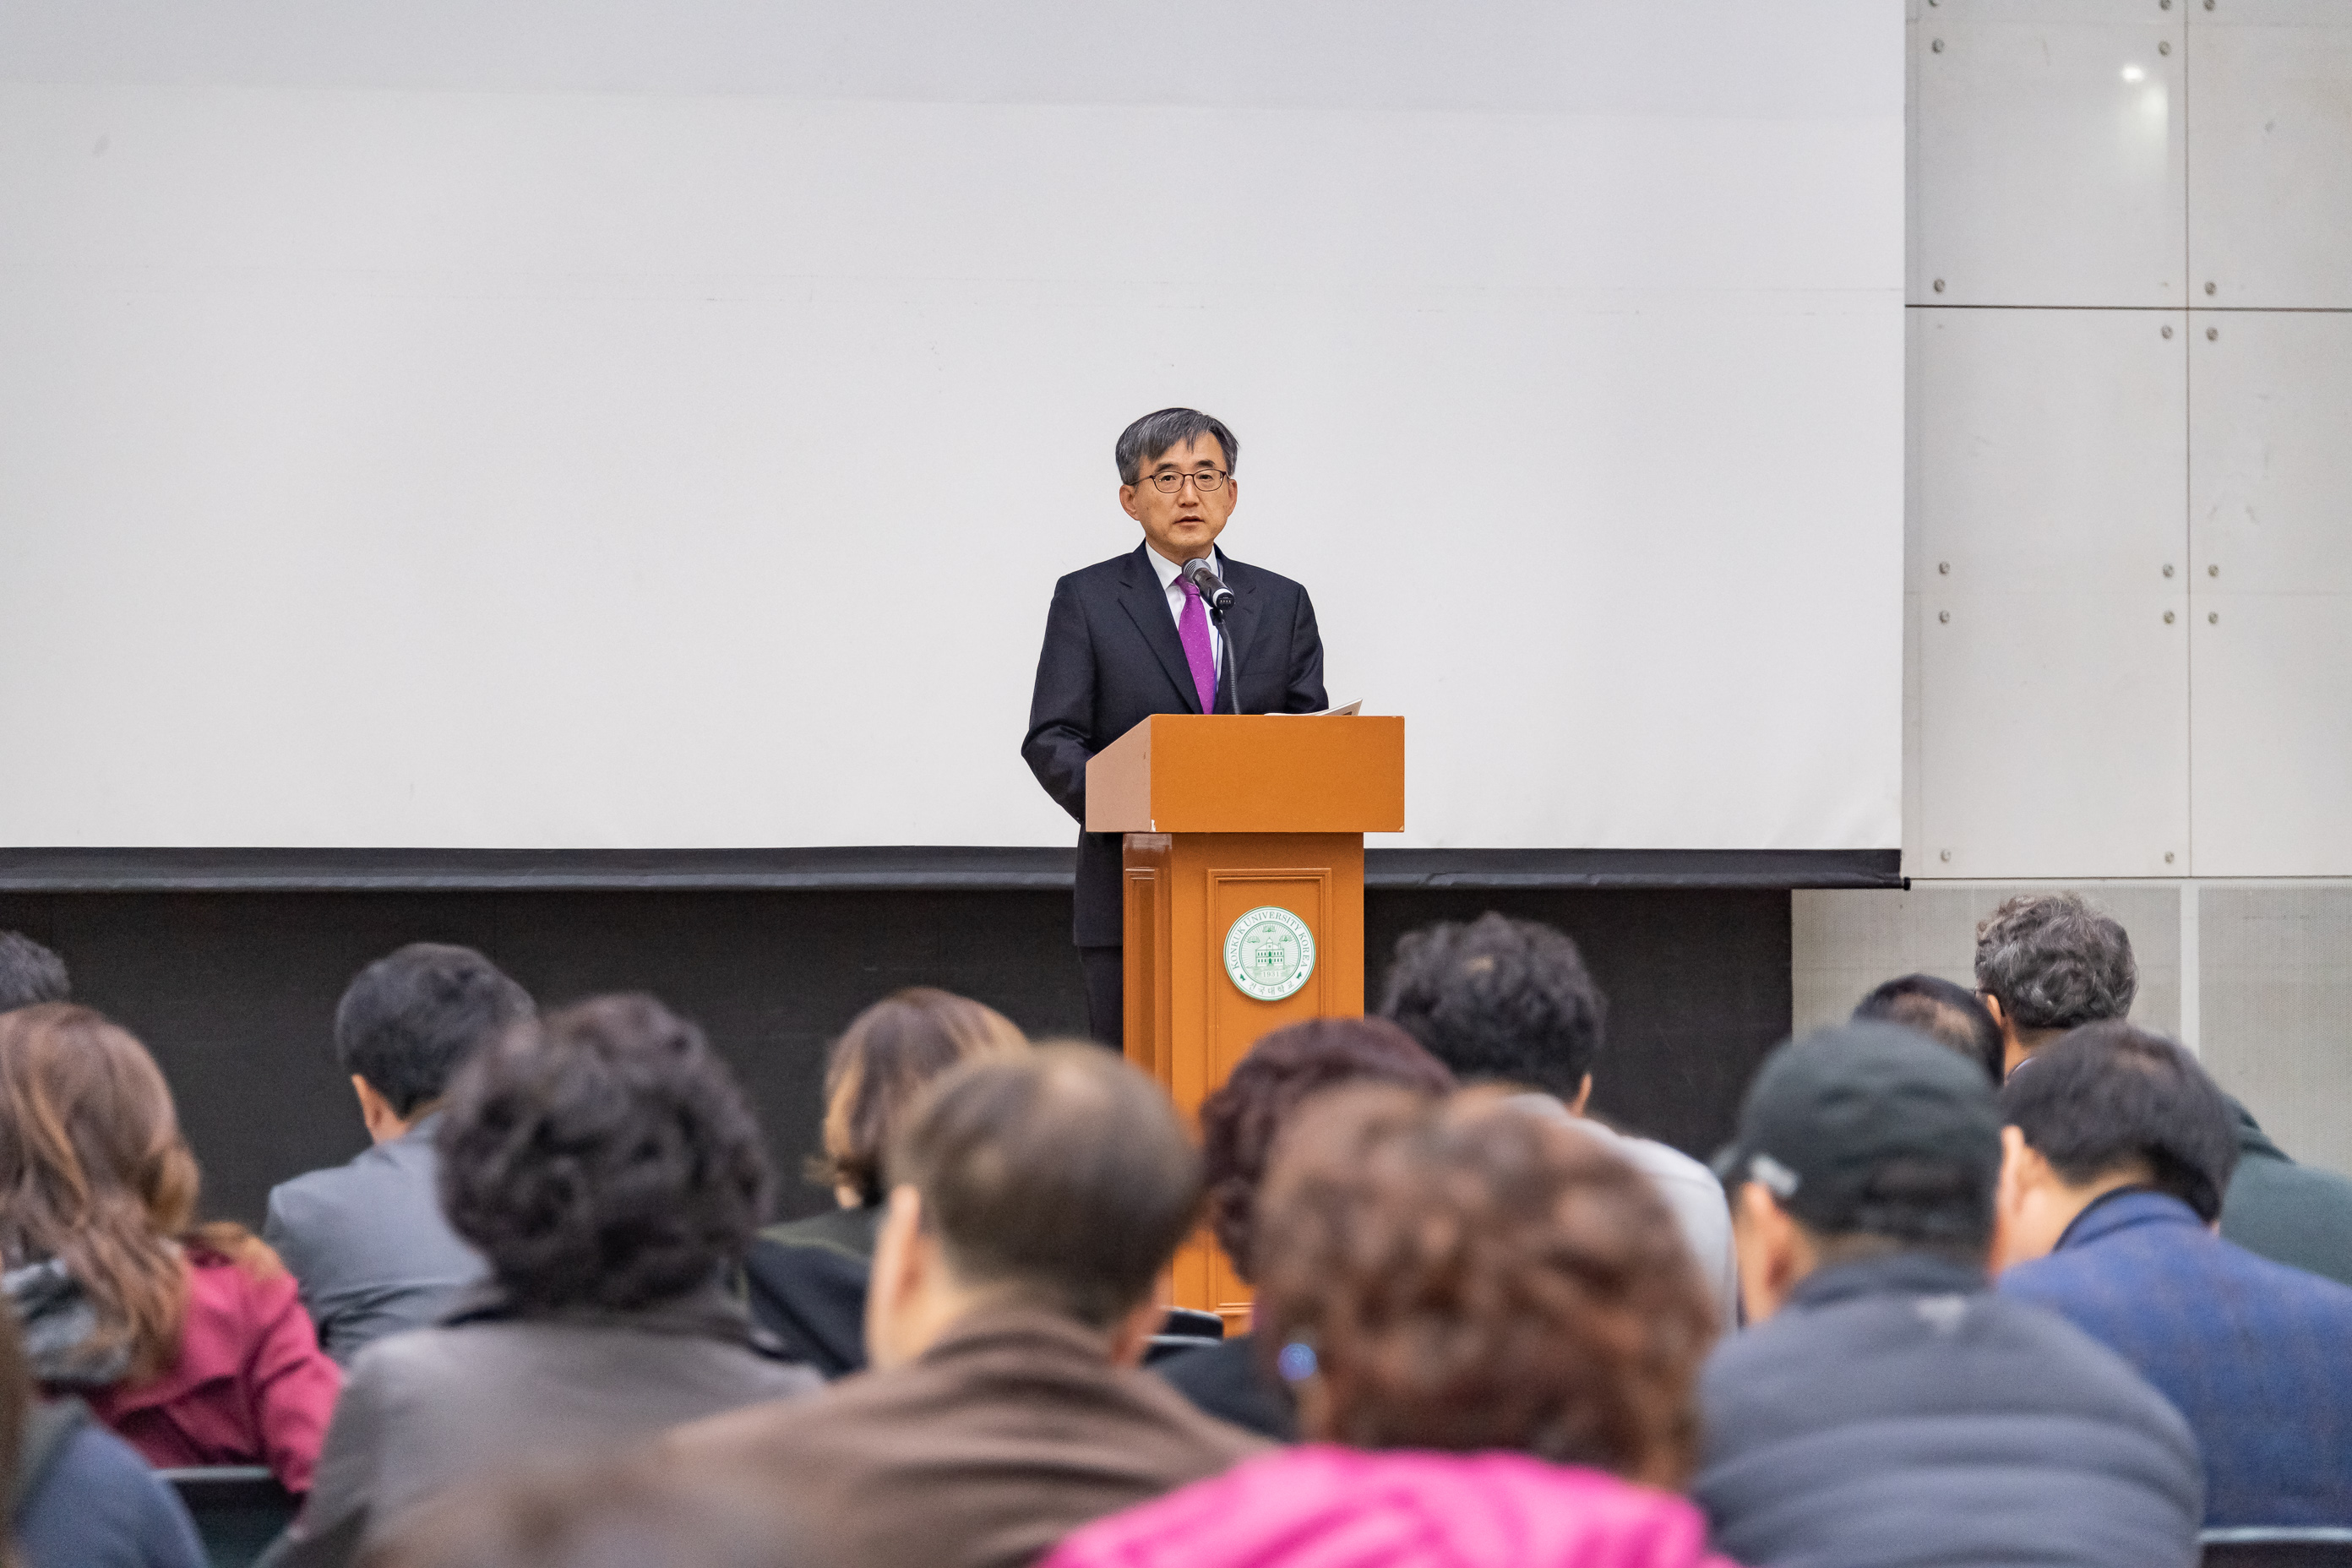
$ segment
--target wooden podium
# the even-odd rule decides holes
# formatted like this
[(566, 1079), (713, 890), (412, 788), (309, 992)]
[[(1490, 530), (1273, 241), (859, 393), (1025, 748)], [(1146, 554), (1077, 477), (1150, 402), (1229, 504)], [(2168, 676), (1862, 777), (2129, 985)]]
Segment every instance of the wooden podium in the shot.
[[(1125, 1054), (1160, 1079), (1189, 1117), (1259, 1037), (1275, 1027), (1313, 1016), (1361, 1015), (1363, 1005), (1363, 833), (1403, 827), (1403, 720), (1400, 717), (1309, 717), (1168, 714), (1148, 718), (1088, 763), (1086, 829), (1124, 833)], [(1204, 1232), (1179, 1251), (1171, 1279), (1173, 1303), (1246, 1320), (1249, 1294)]]

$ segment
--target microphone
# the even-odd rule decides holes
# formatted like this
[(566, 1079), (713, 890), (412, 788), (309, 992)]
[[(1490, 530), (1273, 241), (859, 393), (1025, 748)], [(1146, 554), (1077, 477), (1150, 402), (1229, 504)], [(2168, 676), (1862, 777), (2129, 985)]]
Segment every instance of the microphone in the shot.
[(1235, 601), (1235, 595), (1218, 576), (1210, 559), (1202, 558), (1184, 563), (1181, 569), (1181, 574), (1194, 584), (1209, 608), (1221, 614), (1230, 609)]

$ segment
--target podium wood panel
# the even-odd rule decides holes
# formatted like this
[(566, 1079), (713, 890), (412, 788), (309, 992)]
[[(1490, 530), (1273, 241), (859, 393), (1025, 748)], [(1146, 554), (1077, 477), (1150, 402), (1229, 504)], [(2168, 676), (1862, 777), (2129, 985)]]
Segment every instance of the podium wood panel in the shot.
[[(1274, 1028), (1310, 1017), (1360, 1015), (1363, 996), (1363, 849), (1360, 833), (1129, 833), (1125, 838), (1125, 1031), (1129, 1058), (1159, 1079), (1188, 1118), (1259, 1038)], [(1306, 923), (1317, 944), (1314, 966), (1301, 989), (1279, 1001), (1260, 1001), (1241, 992), (1225, 973), (1222, 955), (1226, 931), (1241, 915), (1264, 904), (1285, 908)], [(1246, 1326), (1250, 1296), (1205, 1230), (1184, 1244), (1172, 1267), (1173, 1302), (1222, 1313), (1232, 1329)]]
[(1085, 824), (1088, 832), (1322, 834), (1402, 830), (1404, 720), (1395, 716), (1296, 717), (1162, 714), (1148, 718), (1089, 761)]
[[(1404, 826), (1404, 728), (1401, 717), (1158, 714), (1146, 719), (1088, 761), (1086, 815), (1088, 832), (1124, 834), (1125, 1041), (1129, 1059), (1158, 1079), (1188, 1117), (1268, 1030), (1313, 1016), (1360, 1015), (1363, 997), (1363, 834)], [(1314, 942), (1314, 961), (1296, 992), (1271, 1003), (1244, 993), (1226, 973), (1223, 945), (1238, 917), (1259, 906), (1281, 907), (1299, 921)], [(1204, 1231), (1179, 1251), (1169, 1281), (1172, 1301), (1245, 1321), (1249, 1294)]]

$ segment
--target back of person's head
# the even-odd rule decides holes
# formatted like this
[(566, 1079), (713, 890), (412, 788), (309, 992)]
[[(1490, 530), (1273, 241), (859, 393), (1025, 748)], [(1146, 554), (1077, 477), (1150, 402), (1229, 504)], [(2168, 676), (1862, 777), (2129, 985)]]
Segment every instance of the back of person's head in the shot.
[(46, 1003), (65, 1002), (70, 995), (69, 977), (64, 961), (52, 950), (15, 931), (0, 931), (0, 1013)]
[(938, 1079), (918, 1102), (893, 1144), (889, 1163), (894, 1186), (911, 1187), (919, 1195), (921, 1218), (957, 1279), (969, 1286), (1008, 1288), (1009, 1293), (1095, 1328), (1108, 1328), (1143, 1301), (1200, 1211), (1200, 1163), (1171, 1103), (1158, 1084), (1098, 1047), (1055, 1044), (1024, 1053), (970, 1060)]
[(792, 1525), (768, 1500), (724, 1479), (697, 1478), (645, 1459), (606, 1460), (529, 1471), (437, 1496), (410, 1514), (404, 1524), (360, 1557), (361, 1568), (793, 1568), (816, 1562), (788, 1546)]
[(769, 1171), (760, 1131), (731, 1075), (698, 1030), (646, 994), (615, 994), (592, 999), (515, 1026), (478, 1053), (457, 1076), (437, 1140), (442, 1204), (454, 1228), (483, 1255), (498, 1284), (520, 1310), (542, 1312), (573, 1305), (628, 1310), (688, 1295), (710, 1283), (747, 1251), (768, 1200)]
[(2000, 1117), (1982, 1067), (1907, 1028), (1867, 1020), (1823, 1031), (1782, 1045), (1767, 1059), (1744, 1100), (1734, 1142), (1717, 1157), (1717, 1169), (1729, 1189), (1757, 1183), (1816, 1242), (1824, 1263), (1875, 1252), (1925, 1250), (1980, 1269), (1990, 1250), (2001, 1158)]
[(337, 1008), (334, 1027), (336, 1051), (345, 1071), (364, 1079), (402, 1119), (443, 1096), (453, 1075), (476, 1050), (534, 1011), (530, 995), (478, 952), (463, 946), (415, 942), (365, 966), (348, 986)]
[(139, 1040), (90, 1008), (52, 1002), (0, 1015), (0, 1251), (11, 1268), (56, 1259), (88, 1298), (97, 1319), (97, 1333), (74, 1352), (91, 1383), (152, 1375), (176, 1357), (186, 1298), (186, 1280), (174, 1239), (191, 1224), (199, 1193), (199, 1171), (182, 1137), (171, 1093), (159, 1068)]
[(2003, 1040), (2000, 1027), (1974, 993), (1965, 987), (1929, 973), (1913, 973), (1885, 982), (1864, 997), (1852, 1014), (1853, 1022), (1883, 1021), (1911, 1028), (1983, 1066), (1991, 1082), (1998, 1084), (2002, 1077)]
[(1306, 1100), (1325, 1090), (1349, 1081), (1384, 1083), (1424, 1094), (1444, 1095), (1455, 1087), (1452, 1073), (1399, 1026), (1380, 1017), (1314, 1018), (1273, 1031), (1259, 1040), (1199, 1110), (1210, 1224), (1236, 1273), (1244, 1282), (1255, 1278), (1252, 1251), (1257, 1194), (1278, 1137)]
[(1606, 1004), (1571, 939), (1549, 927), (1490, 911), (1471, 923), (1442, 922), (1400, 939), (1388, 976), (1381, 1012), (1408, 1031), (1465, 1083), (1502, 1082), (1545, 1090), (1571, 1102), (1577, 1099), (1602, 1046)]
[(2185, 1047), (2120, 1021), (2077, 1028), (2011, 1076), (2000, 1099), (2002, 1116), (2065, 1183), (2079, 1187), (2122, 1173), (2137, 1173), (2144, 1184), (2178, 1197), (2208, 1223), (2217, 1219), (2238, 1155), (2234, 1116), (2223, 1093)]
[(830, 1050), (826, 1073), (823, 1152), (812, 1165), (811, 1174), (826, 1186), (853, 1192), (862, 1205), (878, 1205), (888, 1188), (886, 1162), (890, 1141), (918, 1095), (932, 1079), (969, 1058), (1026, 1049), (1026, 1037), (1002, 1014), (976, 1001), (933, 987), (912, 987), (892, 994), (860, 1012)]
[(1669, 1211), (1651, 1183), (1599, 1138), (1568, 1121), (1513, 1106), (1496, 1091), (1471, 1091), (1443, 1101), (1382, 1085), (1336, 1089), (1304, 1109), (1278, 1148), (1259, 1212), (1257, 1318), (1265, 1353), (1298, 1391), (1307, 1436), (1366, 1448), (1514, 1449), (1671, 1488), (1688, 1476), (1697, 1438), (1695, 1375), (1716, 1330), (1712, 1301)]
[(2137, 975), (2128, 934), (2117, 921), (2094, 908), (2077, 893), (2070, 892), (2022, 894), (2004, 901), (1977, 927), (1974, 970), (1979, 988), (1998, 1001), (2013, 1027), (2030, 1031), (2064, 1030), (2127, 1016), (2136, 994)]

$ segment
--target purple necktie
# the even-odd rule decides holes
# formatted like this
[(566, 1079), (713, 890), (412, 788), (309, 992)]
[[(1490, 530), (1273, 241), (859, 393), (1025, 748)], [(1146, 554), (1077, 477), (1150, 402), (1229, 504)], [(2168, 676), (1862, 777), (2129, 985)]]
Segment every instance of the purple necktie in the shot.
[(1178, 619), (1178, 632), (1192, 674), (1202, 713), (1213, 712), (1216, 686), (1215, 662), (1209, 625), (1199, 588), (1188, 578), (1178, 578), (1186, 600)]

